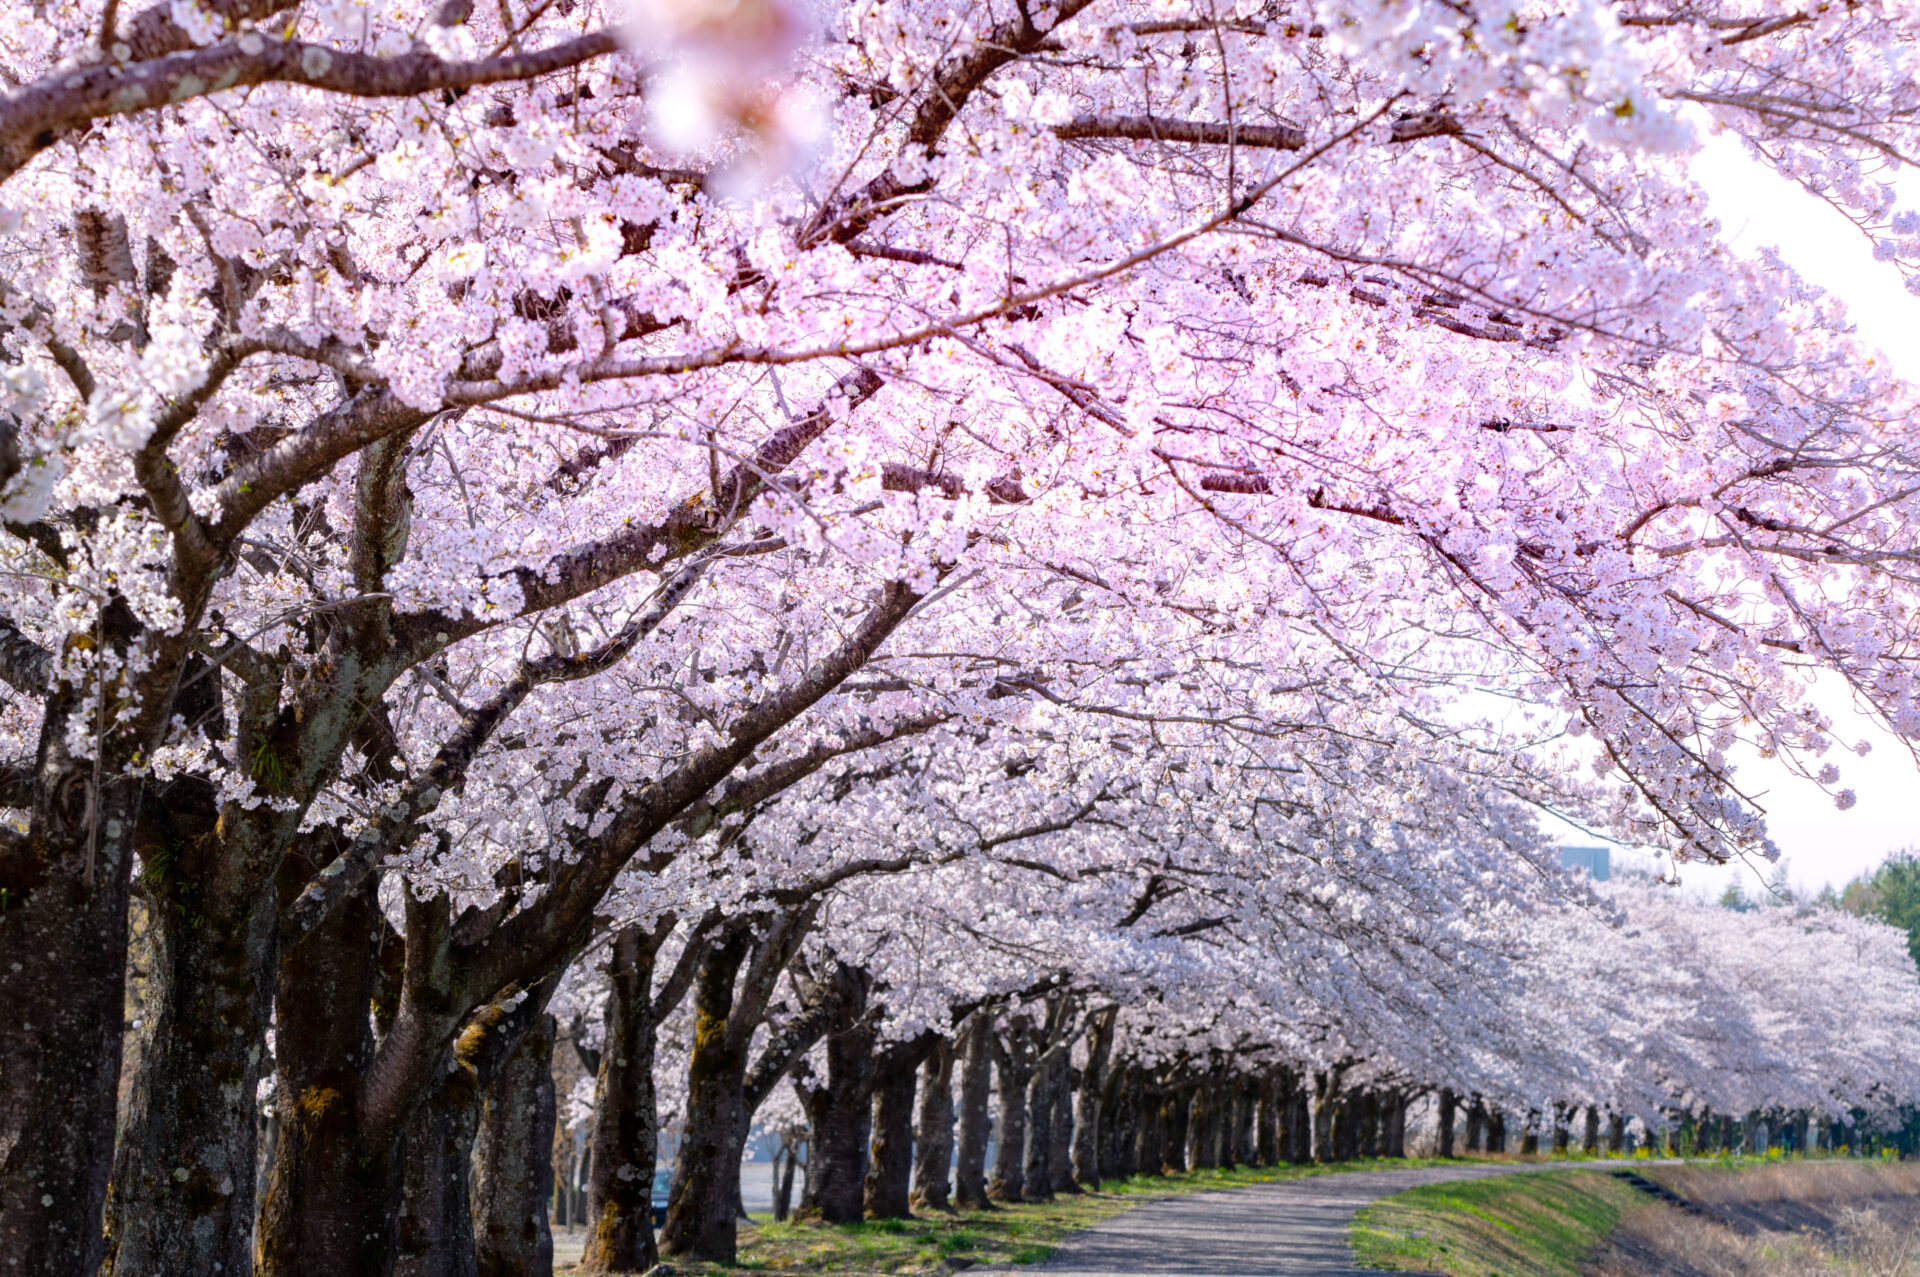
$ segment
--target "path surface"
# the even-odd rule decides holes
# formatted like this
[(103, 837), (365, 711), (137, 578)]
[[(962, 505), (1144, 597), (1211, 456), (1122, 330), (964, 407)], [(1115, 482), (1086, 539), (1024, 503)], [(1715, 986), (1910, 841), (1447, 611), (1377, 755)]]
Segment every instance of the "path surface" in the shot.
[(1071, 1235), (1045, 1263), (1014, 1268), (970, 1270), (969, 1275), (994, 1273), (1060, 1277), (1375, 1277), (1379, 1271), (1357, 1268), (1347, 1236), (1355, 1213), (1367, 1203), (1420, 1185), (1582, 1165), (1578, 1163), (1537, 1163), (1526, 1165), (1467, 1165), (1372, 1172), (1348, 1172), (1181, 1196), (1136, 1207), (1104, 1223)]

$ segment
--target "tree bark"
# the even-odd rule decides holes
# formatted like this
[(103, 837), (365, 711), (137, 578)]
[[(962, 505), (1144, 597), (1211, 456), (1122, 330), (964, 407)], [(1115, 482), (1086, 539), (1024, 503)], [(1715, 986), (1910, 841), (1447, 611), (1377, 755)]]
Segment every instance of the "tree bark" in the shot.
[(1217, 1090), (1212, 1084), (1203, 1084), (1193, 1091), (1188, 1113), (1187, 1166), (1194, 1170), (1215, 1169), (1218, 1164), (1218, 1133)]
[(876, 1030), (867, 1012), (872, 979), (867, 973), (836, 962), (828, 977), (833, 986), (833, 1026), (826, 1036), (827, 1075), (821, 1086), (801, 1086), (801, 1096), (810, 1120), (808, 1172), (800, 1212), (833, 1223), (855, 1223), (861, 1221), (869, 1144)]
[(1036, 1063), (1029, 1022), (1025, 1016), (1016, 1016), (994, 1042), (999, 1102), (999, 1116), (992, 1177), (986, 1188), (991, 1200), (1017, 1202), (1025, 1198), (1024, 1162), (1027, 1140), (1027, 1091)]
[(553, 1179), (551, 1153), (556, 1122), (556, 1099), (551, 1068), (555, 1037), (554, 1017), (544, 1014), (527, 1033), (484, 1095), (473, 1167), (473, 1203), (477, 1277), (552, 1277), (553, 1245), (547, 1210)]
[(596, 1110), (590, 1143), (587, 1192), (590, 1227), (579, 1269), (585, 1273), (644, 1272), (659, 1262), (650, 1209), (657, 1153), (658, 1123), (654, 1081), (656, 1030), (652, 1004), (655, 961), (665, 934), (630, 926), (615, 935), (608, 969), (611, 982), (595, 1089)]
[[(1455, 1157), (1455, 1119), (1458, 1100), (1456, 1094), (1450, 1089), (1443, 1089), (1440, 1095), (1438, 1109), (1438, 1129), (1439, 1157), (1450, 1158)], [(1470, 1133), (1472, 1121), (1471, 1116), (1468, 1123)], [(1472, 1142), (1469, 1135), (1469, 1147)]]
[(689, 1064), (685, 1115), (661, 1249), (671, 1254), (731, 1265), (737, 1258), (736, 1198), (743, 1138), (747, 1128), (744, 1083), (748, 1061), (746, 1044), (727, 1030), (734, 1008), (736, 980), (752, 946), (752, 936), (742, 928), (708, 951), (694, 981), (693, 1051)]
[[(1465, 1141), (1465, 1152), (1485, 1152), (1486, 1121), (1487, 1115), (1485, 1105), (1479, 1097), (1475, 1096), (1471, 1101), (1467, 1110)], [(1443, 1093), (1442, 1103), (1445, 1099), (1447, 1093)]]
[(1591, 1156), (1599, 1151), (1599, 1115), (1596, 1107), (1588, 1105), (1585, 1112), (1582, 1142), (1582, 1151)]
[(995, 1038), (991, 1013), (977, 1010), (964, 1028), (959, 1048), (961, 1077), (956, 1136), (955, 1201), (963, 1209), (985, 1209), (989, 1204), (986, 1176), (986, 1161), (991, 1131), (990, 1107)]
[(1108, 1097), (1108, 1071), (1118, 1007), (1095, 1011), (1089, 1027), (1087, 1062), (1083, 1070), (1074, 1109), (1071, 1160), (1073, 1178), (1087, 1189), (1098, 1191), (1102, 1174), (1101, 1151), (1105, 1144), (1103, 1125), (1106, 1115), (1102, 1112)]
[(783, 1140), (781, 1150), (776, 1156), (776, 1178), (773, 1197), (773, 1214), (775, 1222), (785, 1222), (791, 1215), (792, 1193), (799, 1154), (799, 1145), (791, 1140)]
[(1055, 1076), (1051, 1090), (1053, 1109), (1050, 1120), (1049, 1164), (1052, 1190), (1055, 1194), (1077, 1194), (1082, 1191), (1074, 1178), (1072, 1160), (1074, 1106), (1073, 1073), (1069, 1051), (1063, 1045), (1053, 1065)]
[(1152, 1176), (1162, 1176), (1165, 1172), (1166, 1123), (1168, 1099), (1149, 1090), (1143, 1076), (1140, 1088), (1138, 1131), (1135, 1149), (1135, 1158), (1139, 1173)]
[(1257, 1094), (1254, 1121), (1254, 1156), (1257, 1164), (1263, 1167), (1272, 1167), (1280, 1164), (1281, 1105), (1276, 1080), (1269, 1076), (1260, 1086)]
[(458, 1060), (446, 1080), (414, 1114), (405, 1133), (401, 1165), (403, 1205), (398, 1216), (391, 1271), (392, 1277), (477, 1277), (472, 1199), (469, 1182), (478, 1123), (480, 1082), (470, 1063)]
[(1024, 1198), (1029, 1201), (1049, 1201), (1054, 1197), (1052, 1168), (1054, 1097), (1057, 1075), (1055, 1051), (1041, 1055), (1028, 1080), (1025, 1101), (1025, 1120), (1023, 1170)]
[(917, 1068), (896, 1065), (876, 1080), (873, 1087), (872, 1130), (868, 1171), (863, 1184), (865, 1213), (872, 1218), (895, 1219), (911, 1216), (911, 1178), (913, 1166), (913, 1123)]
[[(119, 780), (102, 786), (95, 812), (92, 763), (67, 757), (63, 738), (73, 711), (87, 711), (94, 697), (57, 697), (43, 718), (35, 798), (28, 835), (0, 836), (0, 1001), (8, 1026), (0, 1041), (0, 1134), (9, 1149), (0, 1160), (0, 1253), (22, 1277), (95, 1271), (103, 1256), (102, 1210), (113, 1160), (119, 1078), (133, 829), (138, 815), (138, 783)], [(188, 1165), (186, 1187), (215, 1197), (218, 1178)], [(108, 757), (103, 774), (121, 775), (124, 759)], [(84, 701), (61, 711), (60, 700)]]
[(915, 1119), (913, 1181), (910, 1205), (917, 1210), (948, 1211), (951, 1206), (955, 1115), (952, 1084), (955, 1059), (954, 1042), (941, 1038), (922, 1066), (918, 1105)]
[(384, 1274), (390, 1257), (399, 1187), (398, 1160), (385, 1149), (361, 1150), (356, 1135), (361, 1076), (373, 1054), (374, 1042), (368, 1015), (340, 1013), (340, 1008), (369, 1007), (377, 988), (377, 952), (383, 923), (368, 883), (281, 959), (275, 1035), (277, 1068), (275, 1106), (280, 1130), (258, 1227), (256, 1277), (301, 1277), (308, 1273)]
[[(1611, 1113), (1608, 1121), (1607, 1152), (1617, 1155), (1624, 1152), (1626, 1133), (1626, 1120), (1620, 1113)], [(1803, 1129), (1803, 1150), (1804, 1148), (1804, 1126)]]
[(143, 813), (147, 861), (149, 984), (141, 1047), (115, 1157), (107, 1271), (132, 1277), (161, 1272), (240, 1273), (251, 1267), (257, 1172), (256, 1094), (267, 1065), (266, 1039), (277, 960), (277, 900), (262, 872), (220, 863), (228, 850), (214, 831), (218, 810), (206, 783), (182, 778), (165, 788), (165, 811)]
[(1181, 1173), (1188, 1169), (1187, 1160), (1188, 1134), (1197, 1093), (1193, 1087), (1187, 1087), (1167, 1095), (1162, 1107), (1161, 1150), (1164, 1173)]

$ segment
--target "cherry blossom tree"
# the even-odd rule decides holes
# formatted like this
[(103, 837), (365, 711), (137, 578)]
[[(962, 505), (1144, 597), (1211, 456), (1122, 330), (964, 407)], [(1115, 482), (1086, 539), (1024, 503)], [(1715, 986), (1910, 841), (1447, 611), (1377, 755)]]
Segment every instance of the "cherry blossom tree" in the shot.
[[(1361, 0), (1200, 10), (1074, 0), (1045, 5), (661, 6), (187, 2), (127, 11), (108, 1), (38, 7), (0, 31), (0, 203), (6, 213), (4, 505), (7, 800), (23, 820), (0, 848), (1, 1247), (26, 1273), (96, 1269), (111, 1177), (110, 1263), (122, 1272), (244, 1270), (253, 1226), (254, 1100), (272, 1047), (283, 1133), (260, 1223), (262, 1266), (390, 1267), (404, 1133), (463, 1112), (438, 1080), (488, 1084), (574, 962), (621, 904), (729, 818), (932, 717), (1033, 733), (1090, 817), (1111, 803), (1143, 836), (979, 863), (981, 838), (1067, 815), (1043, 802), (974, 829), (973, 851), (925, 874), (1058, 881), (1060, 920), (1016, 916), (1009, 945), (1062, 948), (1101, 911), (1118, 957), (1157, 942), (1232, 967), (1202, 936), (1311, 919), (1317, 954), (1285, 1004), (1310, 1010), (1329, 1071), (1360, 1050), (1417, 1079), (1419, 1054), (1369, 1040), (1407, 971), (1441, 972), (1451, 947), (1495, 950), (1504, 883), (1541, 854), (1526, 811), (1543, 805), (1688, 858), (1767, 852), (1763, 813), (1726, 762), (1746, 739), (1848, 798), (1805, 676), (1828, 669), (1899, 735), (1913, 736), (1911, 392), (1849, 334), (1838, 303), (1724, 247), (1686, 166), (1703, 133), (1721, 128), (1848, 215), (1882, 258), (1910, 271), (1920, 242), (1880, 178), (1914, 152), (1912, 15), (1871, 3), (1800, 15), (1583, 2), (1522, 12)], [(155, 1001), (114, 1160), (128, 898), (152, 900)], [(953, 1013), (848, 936), (819, 960), (879, 982), (901, 1029)], [(1268, 843), (1286, 847), (1235, 879), (1193, 867)], [(1184, 1049), (1247, 1052), (1231, 1017)], [(1479, 709), (1488, 691), (1535, 708), (1521, 725)], [(1218, 1007), (1283, 998), (1254, 979)]]

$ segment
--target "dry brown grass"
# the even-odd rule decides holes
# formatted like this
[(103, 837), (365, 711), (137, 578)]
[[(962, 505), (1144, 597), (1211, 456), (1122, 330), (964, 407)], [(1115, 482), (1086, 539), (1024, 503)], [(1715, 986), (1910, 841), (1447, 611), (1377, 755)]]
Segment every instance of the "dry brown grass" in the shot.
[(1784, 1163), (1731, 1171), (1707, 1166), (1655, 1167), (1653, 1177), (1702, 1208), (1704, 1215), (1687, 1214), (1666, 1206), (1650, 1205), (1630, 1213), (1585, 1268), (1592, 1277), (1920, 1277), (1920, 1165), (1836, 1161)]

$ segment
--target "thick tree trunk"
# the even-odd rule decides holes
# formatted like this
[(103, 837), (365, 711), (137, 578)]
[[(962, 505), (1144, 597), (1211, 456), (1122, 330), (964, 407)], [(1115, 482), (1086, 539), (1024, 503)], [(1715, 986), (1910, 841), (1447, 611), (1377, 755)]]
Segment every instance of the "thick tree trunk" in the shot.
[(1625, 1118), (1620, 1113), (1611, 1113), (1608, 1120), (1607, 1151), (1611, 1154), (1619, 1155), (1625, 1151), (1626, 1124)]
[(258, 1172), (256, 1094), (267, 1065), (266, 1037), (277, 965), (277, 900), (261, 873), (249, 874), (218, 864), (226, 848), (212, 830), (218, 813), (205, 786), (179, 781), (163, 795), (169, 810), (145, 815), (151, 832), (169, 840), (148, 853), (157, 871), (149, 875), (146, 945), (150, 963), (142, 1042), (115, 1158), (107, 1271), (131, 1277), (163, 1272), (240, 1273), (250, 1268)]
[(1310, 1096), (1303, 1082), (1297, 1079), (1290, 1083), (1287, 1106), (1287, 1141), (1290, 1145), (1287, 1155), (1289, 1163), (1296, 1165), (1307, 1165), (1312, 1159), (1314, 1134)]
[(1262, 1107), (1261, 1092), (1268, 1088), (1257, 1090), (1251, 1080), (1243, 1080), (1236, 1088), (1234, 1155), (1236, 1165), (1249, 1166), (1263, 1164), (1259, 1127), (1259, 1115)]
[(551, 1153), (556, 1121), (556, 1100), (551, 1069), (555, 1037), (554, 1017), (545, 1014), (522, 1040), (484, 1095), (473, 1167), (473, 1203), (477, 1277), (550, 1277), (553, 1267), (553, 1244), (547, 1209), (553, 1181)]
[[(1470, 1152), (1485, 1152), (1486, 1109), (1482, 1100), (1476, 1096), (1471, 1101), (1467, 1110), (1465, 1144), (1465, 1151)], [(1442, 1098), (1442, 1103), (1450, 1092), (1446, 1092)]]
[(1105, 1144), (1103, 1125), (1108, 1119), (1105, 1109), (1109, 1099), (1109, 1066), (1117, 1008), (1108, 1008), (1093, 1014), (1089, 1030), (1087, 1063), (1082, 1071), (1080, 1088), (1076, 1096), (1070, 1157), (1073, 1178), (1087, 1189), (1098, 1190), (1102, 1175), (1102, 1150)]
[(660, 1243), (667, 1254), (731, 1265), (737, 1258), (737, 1199), (742, 1146), (748, 1123), (745, 1098), (745, 1075), (749, 1062), (745, 1043), (726, 1030), (734, 1008), (735, 982), (752, 946), (752, 935), (741, 929), (706, 954), (694, 982), (693, 1052), (688, 1067), (688, 1093), (667, 1218)]
[(1508, 1142), (1506, 1120), (1504, 1112), (1496, 1109), (1489, 1112), (1487, 1124), (1487, 1148), (1489, 1152), (1505, 1154)]
[(1405, 1092), (1397, 1091), (1391, 1095), (1387, 1116), (1386, 1146), (1383, 1154), (1389, 1158), (1402, 1159), (1406, 1158), (1406, 1129), (1409, 1098)]
[(995, 1042), (994, 1053), (998, 1087), (999, 1111), (992, 1177), (986, 1187), (992, 1200), (1016, 1202), (1024, 1199), (1024, 1162), (1027, 1140), (1027, 1091), (1035, 1066), (1027, 1021), (1017, 1016)]
[(367, 1015), (341, 1013), (341, 1008), (365, 1008), (373, 1002), (377, 984), (377, 948), (383, 924), (369, 888), (347, 901), (281, 960), (275, 1032), (277, 1067), (275, 1105), (280, 1130), (258, 1225), (256, 1277), (297, 1277), (317, 1273), (384, 1274), (391, 1253), (399, 1188), (398, 1161), (388, 1150), (363, 1151), (358, 1144), (357, 1105), (361, 1076), (375, 1048)]
[(651, 1196), (657, 1155), (658, 1125), (654, 1080), (656, 1029), (653, 1019), (652, 990), (657, 944), (654, 936), (634, 926), (615, 935), (608, 969), (611, 981), (595, 1089), (596, 1109), (590, 1143), (587, 1192), (590, 1227), (580, 1267), (583, 1273), (644, 1272), (659, 1262), (651, 1217)]
[(1255, 1108), (1253, 1120), (1254, 1136), (1253, 1160), (1258, 1166), (1271, 1167), (1280, 1164), (1280, 1125), (1275, 1082), (1269, 1078), (1261, 1084), (1253, 1101)]
[(477, 1270), (470, 1179), (480, 1100), (479, 1080), (466, 1062), (458, 1060), (452, 1073), (411, 1118), (404, 1139), (402, 1163), (403, 1206), (399, 1214), (391, 1272), (394, 1277), (475, 1277)]
[(862, 1217), (870, 1128), (876, 1030), (866, 1012), (872, 977), (837, 962), (833, 974), (834, 1023), (826, 1038), (827, 1075), (822, 1085), (801, 1091), (810, 1121), (808, 1173), (800, 1213), (832, 1223), (857, 1223)]
[(1052, 1168), (1054, 1093), (1057, 1077), (1054, 1055), (1043, 1055), (1029, 1076), (1026, 1090), (1023, 1168), (1024, 1199), (1031, 1201), (1051, 1200), (1054, 1196)]
[[(1455, 1156), (1455, 1122), (1458, 1099), (1451, 1089), (1442, 1089), (1438, 1104), (1438, 1151), (1441, 1158), (1451, 1158)], [(1469, 1148), (1472, 1141), (1472, 1119), (1470, 1115), (1469, 1122)]]
[[(94, 812), (91, 763), (66, 758), (63, 741), (70, 714), (50, 707), (42, 725), (36, 801), (28, 835), (0, 837), (0, 1011), (7, 1025), (0, 1037), (0, 1134), (8, 1149), (0, 1159), (0, 1257), (21, 1277), (94, 1272), (103, 1254), (102, 1210), (113, 1160), (121, 1048), (132, 835), (138, 813), (138, 782), (118, 781), (103, 786)], [(188, 1184), (213, 1197), (220, 1181), (188, 1167)], [(121, 760), (108, 758), (105, 775), (121, 774)]]
[(914, 1155), (911, 1206), (919, 1210), (946, 1211), (951, 1208), (955, 1115), (952, 1084), (955, 1059), (954, 1043), (943, 1038), (928, 1056), (922, 1067), (914, 1129)]
[(891, 1220), (911, 1216), (911, 1176), (913, 1165), (913, 1122), (917, 1071), (911, 1067), (897, 1067), (876, 1081), (873, 1090), (873, 1128), (868, 1169), (863, 1188), (866, 1215)]
[(1597, 1109), (1591, 1105), (1586, 1108), (1582, 1141), (1582, 1151), (1590, 1155), (1598, 1153), (1599, 1147), (1599, 1117)]
[(957, 1118), (955, 1182), (955, 1202), (963, 1209), (982, 1209), (988, 1205), (986, 1161), (991, 1132), (990, 1109), (995, 1036), (990, 1013), (976, 1011), (963, 1030), (959, 1051), (960, 1095)]

